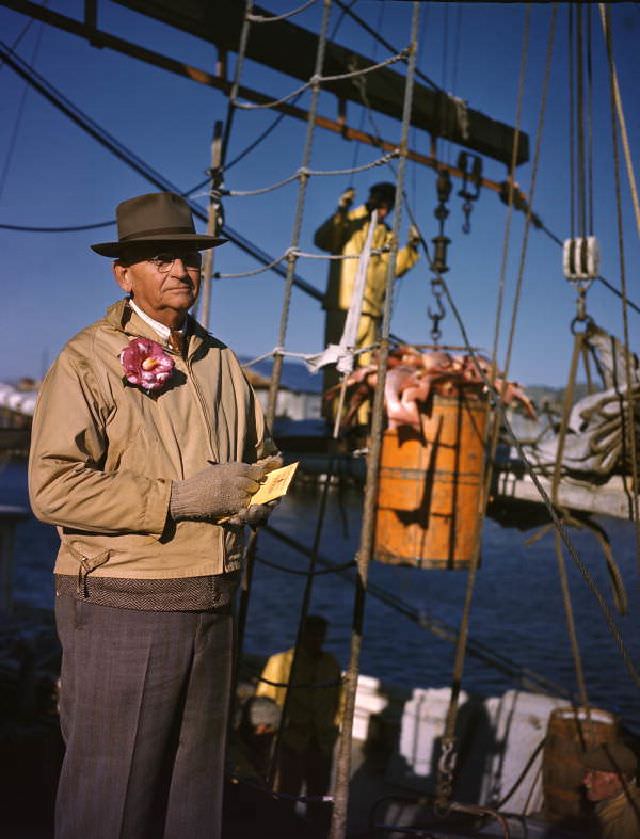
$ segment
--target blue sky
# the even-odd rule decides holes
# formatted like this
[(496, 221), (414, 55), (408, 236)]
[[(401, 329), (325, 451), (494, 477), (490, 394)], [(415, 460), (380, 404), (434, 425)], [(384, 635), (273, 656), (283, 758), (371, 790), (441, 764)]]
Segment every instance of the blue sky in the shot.
[[(17, 52), (85, 112), (184, 191), (200, 181), (209, 162), (211, 125), (226, 115), (226, 98), (220, 93), (35, 22), (21, 40)], [(146, 182), (66, 119), (5, 66), (1, 68), (0, 138), (0, 224), (73, 225), (109, 220), (118, 201), (151, 190)], [(40, 374), (70, 336), (103, 313), (118, 295), (107, 260), (90, 252), (90, 243), (112, 238), (114, 228), (89, 233), (31, 234), (1, 230), (4, 300), (0, 322), (4, 336), (0, 380)], [(436, 82), (496, 120), (514, 124), (525, 3), (422, 3), (419, 67)], [(523, 383), (563, 384), (567, 377), (571, 344), (569, 325), (575, 313), (574, 292), (562, 275), (560, 248), (536, 230), (531, 233), (510, 375)], [(455, 180), (446, 232), (451, 239), (447, 279), (475, 347), (491, 350), (502, 245), (507, 212), (494, 193), (485, 190), (472, 214), (470, 235), (463, 235), (459, 183)], [(567, 5), (561, 4), (534, 206), (550, 229), (563, 239), (569, 232)], [(276, 345), (284, 281), (270, 272), (250, 278), (214, 282), (210, 329), (245, 357), (267, 353)], [(593, 6), (595, 228), (602, 251), (602, 272), (613, 285), (620, 286), (607, 73), (602, 34)], [(272, 255), (282, 255), (290, 241), (297, 190), (296, 182), (267, 196), (225, 199), (227, 223)], [(210, 70), (215, 57), (211, 46), (104, 0), (99, 5), (99, 28)], [(228, 172), (226, 187), (240, 190), (265, 186), (293, 173), (301, 163), (305, 124), (287, 118), (263, 145)], [(635, 91), (640, 13), (638, 3), (611, 4), (615, 52), (633, 157), (640, 158), (640, 103)], [(370, 183), (394, 178), (391, 172), (379, 168), (354, 176), (312, 178), (303, 217), (301, 248), (313, 251), (313, 230), (333, 211), (339, 193), (353, 181), (359, 201), (365, 199)], [(429, 341), (430, 276), (424, 259), (398, 285), (392, 331), (413, 342)], [(533, 143), (540, 103), (550, 4), (534, 4), (522, 125)], [(294, 290), (286, 345), (290, 351), (311, 353), (321, 350), (323, 313), (317, 302)], [(352, 8), (400, 49), (409, 43), (411, 3), (359, 0)], [(407, 192), (426, 239), (436, 236), (434, 172), (410, 163), (407, 170)], [(331, 133), (316, 130), (311, 168), (327, 169), (352, 167), (356, 146)], [(626, 177), (622, 171), (628, 297), (638, 303), (638, 240)], [(621, 304), (598, 282), (589, 290), (588, 308), (595, 321), (616, 334), (622, 334)], [(239, 112), (232, 130), (229, 155), (232, 159), (273, 120), (271, 112)], [(250, 87), (279, 96), (299, 86), (298, 81), (248, 62), (242, 80)], [(335, 41), (382, 61), (388, 54), (346, 16), (339, 22)], [(230, 243), (215, 252), (217, 271), (240, 272), (258, 265)], [(522, 216), (512, 225), (506, 313), (509, 317), (523, 231)], [(1, 39), (11, 45), (29, 23), (26, 17), (0, 7)], [(297, 272), (322, 290), (328, 263), (301, 258)], [(80, 19), (81, 0), (51, 0), (51, 9)], [(373, 115), (382, 136), (392, 141), (399, 139), (399, 123)], [(318, 1), (295, 22), (317, 32), (321, 11)], [(460, 344), (461, 336), (450, 311), (442, 325), (445, 343)], [(349, 124), (371, 130), (371, 124), (360, 107), (349, 106)], [(300, 5), (296, 0), (263, 0), (262, 6), (276, 13)], [(485, 176), (503, 181), (506, 167), (485, 158)], [(410, 145), (426, 154), (429, 136), (414, 129)], [(335, 116), (335, 97), (322, 94), (319, 113)], [(379, 156), (372, 147), (359, 146), (356, 161), (360, 165)], [(638, 351), (639, 316), (630, 310), (631, 344)], [(455, 163), (459, 149), (439, 142), (439, 157)], [(517, 170), (520, 186), (530, 189), (531, 164)], [(334, 8), (330, 30), (338, 24), (339, 10)], [(402, 239), (406, 236), (407, 214), (403, 212)]]

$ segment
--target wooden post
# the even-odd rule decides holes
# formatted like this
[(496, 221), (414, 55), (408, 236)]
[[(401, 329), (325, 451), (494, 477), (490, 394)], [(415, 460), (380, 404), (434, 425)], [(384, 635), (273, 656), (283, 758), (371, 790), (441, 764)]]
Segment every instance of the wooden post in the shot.
[[(207, 235), (215, 236), (219, 213), (219, 200), (212, 192), (220, 186), (220, 178), (222, 125), (222, 121), (215, 121), (211, 146), (211, 166), (210, 170), (211, 180), (211, 192), (210, 197), (207, 230)], [(200, 321), (205, 328), (209, 329), (212, 275), (213, 271), (213, 247), (205, 252), (202, 267), (202, 283)]]

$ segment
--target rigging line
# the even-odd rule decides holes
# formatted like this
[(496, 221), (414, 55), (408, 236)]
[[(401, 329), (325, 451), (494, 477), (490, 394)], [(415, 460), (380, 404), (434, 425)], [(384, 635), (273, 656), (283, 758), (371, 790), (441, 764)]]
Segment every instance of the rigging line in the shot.
[[(380, 5), (378, 18), (376, 28), (377, 33), (382, 30), (385, 8), (385, 4), (383, 1)], [(359, 156), (360, 144), (355, 142), (354, 147), (352, 161), (352, 168), (356, 167)], [(372, 48), (372, 60), (375, 61), (377, 57), (379, 42), (374, 37)], [(359, 130), (361, 133), (364, 129), (364, 124), (366, 117), (365, 111), (361, 109), (360, 117)], [(346, 13), (342, 10), (340, 19), (341, 21)], [(356, 0), (349, 5), (352, 8)], [(349, 184), (353, 185), (353, 179)]]
[[(16, 73), (24, 78), (48, 101), (115, 156), (159, 189), (180, 194), (180, 190), (118, 141), (83, 112), (7, 47), (4, 43), (0, 40), (0, 54)], [(269, 264), (274, 260), (271, 256), (226, 224), (221, 232), (242, 250), (264, 265)], [(323, 294), (316, 288), (294, 273), (293, 284), (322, 303)], [(196, 202), (188, 201), (189, 205), (194, 215), (202, 221), (207, 221), (207, 213)], [(286, 271), (275, 263), (272, 269), (281, 276), (286, 276)]]
[(77, 232), (85, 230), (90, 230), (111, 227), (116, 224), (115, 218), (114, 220), (98, 223), (74, 226), (46, 227), (7, 224), (0, 223), (0, 229), (22, 232), (53, 233), (68, 232)]
[(575, 110), (575, 92), (574, 75), (575, 71), (574, 26), (575, 3), (570, 1), (568, 22), (569, 30), (569, 60), (568, 64), (569, 90), (569, 158), (570, 180), (570, 235), (573, 240), (576, 235), (575, 225), (576, 209), (576, 174), (575, 151), (575, 129), (576, 125)]
[(403, 193), (409, 131), (413, 101), (418, 34), (420, 29), (420, 3), (413, 1), (409, 64), (405, 80), (400, 149), (401, 153), (396, 184), (396, 209), (393, 227), (394, 245), (391, 250), (387, 268), (386, 287), (381, 333), (378, 378), (372, 408), (371, 441), (367, 461), (367, 474), (360, 542), (357, 558), (357, 583), (354, 601), (349, 662), (345, 686), (343, 713), (343, 727), (340, 733), (335, 782), (335, 804), (331, 822), (330, 839), (344, 839), (347, 827), (352, 734), (357, 680), (364, 628), (364, 618), (369, 565), (372, 559), (375, 520), (376, 492), (379, 477), (384, 403), (384, 388), (389, 352), (389, 336), (395, 278), (397, 244), (402, 214), (402, 203), (400, 199)]
[(355, 560), (350, 560), (345, 562), (332, 568), (327, 568), (320, 570), (316, 570), (312, 572), (290, 568), (290, 567), (268, 560), (263, 557), (257, 557), (258, 562), (266, 566), (285, 573), (308, 577), (311, 573), (315, 576), (325, 575), (339, 572), (355, 566)]
[[(2, 170), (0, 174), (0, 199), (4, 191), (6, 182), (11, 164), (12, 163), (25, 105), (30, 88), (26, 80), (21, 95), (17, 113), (9, 143), (9, 147)], [(37, 56), (41, 43), (45, 25), (41, 22), (36, 36), (36, 40), (30, 61), (32, 66), (35, 66)]]
[[(624, 338), (625, 352), (624, 350), (627, 399), (627, 429), (631, 458), (633, 482), (633, 503), (631, 511), (635, 526), (637, 564), (640, 572), (640, 520), (636, 427), (635, 397), (631, 377), (631, 362), (629, 346), (629, 331), (626, 292), (626, 274), (624, 244), (624, 230), (622, 210), (622, 194), (620, 168), (620, 159), (618, 135), (618, 124), (616, 118), (616, 78), (612, 42), (611, 19), (609, 10), (604, 5), (599, 4), (606, 45), (609, 72), (610, 94), (610, 118), (611, 122), (618, 237), (618, 243)], [(624, 423), (622, 432), (623, 452), (623, 460), (627, 444)]]
[[(614, 99), (620, 128), (620, 134), (624, 152), (627, 175), (635, 214), (638, 233), (640, 236), (640, 204), (632, 156), (631, 156), (622, 100), (619, 84), (618, 75), (613, 55), (611, 55), (610, 62), (610, 72), (612, 76), (612, 95)], [(599, 4), (603, 28), (605, 27), (604, 17), (603, 4)]]
[[(311, 80), (312, 95), (302, 160), (300, 169), (298, 197), (291, 238), (290, 250), (298, 249), (308, 181), (308, 173), (315, 130), (315, 117), (321, 92), (320, 79), (324, 64), (326, 44), (331, 10), (331, 0), (324, 0), (322, 19), (319, 32), (315, 64), (315, 77)], [(321, 496), (318, 516), (299, 615), (296, 639), (290, 669), (289, 680), (293, 685), (300, 670), (300, 656), (311, 597), (327, 503), (330, 478), (334, 468), (334, 461), (332, 458)], [(293, 695), (288, 690), (284, 698), (280, 724), (275, 736), (268, 774), (268, 783), (273, 786), (283, 745), (283, 734)], [(278, 390), (282, 374), (283, 356), (278, 354), (274, 358), (269, 394), (268, 426), (274, 427)], [(277, 346), (285, 347), (291, 295), (291, 283), (286, 283)], [(291, 252), (287, 268), (292, 272), (297, 257)]]
[(455, 31), (453, 52), (452, 65), (452, 71), (451, 92), (455, 95), (456, 93), (458, 80), (459, 58), (461, 47), (462, 25), (462, 14), (463, 8), (461, 4), (456, 4), (456, 14)]
[(548, 95), (554, 44), (558, 13), (558, 4), (554, 3), (552, 8), (546, 52), (545, 67), (538, 125), (536, 131), (536, 138), (529, 194), (529, 200), (526, 218), (514, 299), (513, 301), (511, 323), (504, 368), (504, 377), (503, 391), (505, 390), (510, 366), (515, 334), (515, 329), (523, 282), (528, 242), (532, 219), (532, 207), (538, 175), (541, 150), (541, 145)]
[(627, 298), (614, 286), (601, 275), (600, 275), (595, 278), (599, 281), (608, 289), (622, 300), (626, 300), (626, 305), (634, 310), (640, 314), (640, 307), (631, 301)]
[(301, 177), (341, 176), (363, 172), (385, 164), (390, 160), (396, 158), (400, 154), (396, 150), (355, 168), (335, 170), (313, 170), (302, 167), (291, 175), (271, 185), (253, 190), (231, 190), (223, 189), (210, 191), (193, 197), (200, 197), (204, 195), (215, 194), (232, 197), (248, 197), (268, 193), (276, 190), (293, 182)]
[(245, 5), (245, 16), (243, 22), (234, 70), (234, 80), (229, 95), (227, 105), (227, 110), (222, 141), (221, 152), (221, 170), (224, 172), (226, 158), (232, 125), (235, 115), (241, 75), (245, 58), (247, 45), (250, 29), (250, 23), (249, 16), (253, 8), (253, 0), (246, 0)]
[[(350, 8), (346, 6), (345, 0), (335, 0), (335, 3), (363, 29), (374, 38), (391, 53), (397, 53), (398, 49), (385, 39)], [(423, 72), (416, 68), (415, 75), (435, 90), (443, 92), (443, 89)], [(429, 6), (425, 4), (428, 10)]]
[(288, 12), (275, 16), (265, 16), (250, 14), (246, 15), (247, 19), (255, 23), (267, 23), (285, 20), (301, 13), (315, 4), (318, 0), (307, 0), (306, 2)]
[[(521, 665), (503, 654), (474, 639), (470, 639), (468, 645), (469, 655), (506, 676), (517, 680), (518, 685), (534, 682), (546, 692), (569, 698), (572, 693), (563, 686), (557, 684), (546, 677)], [(424, 609), (417, 609), (384, 587), (372, 582), (368, 582), (368, 593), (389, 608), (397, 612), (420, 628), (428, 631), (440, 640), (455, 643), (457, 636), (457, 631), (455, 627), (425, 613)], [(311, 549), (299, 541), (268, 524), (263, 527), (270, 535), (307, 557)], [(347, 569), (338, 572), (338, 576), (354, 585), (358, 579)], [(318, 563), (329, 569), (335, 569), (337, 564), (319, 554)]]
[(583, 54), (584, 50), (583, 41), (583, 7), (579, 2), (576, 6), (576, 24), (577, 28), (576, 41), (577, 69), (577, 113), (578, 169), (577, 176), (578, 198), (578, 216), (579, 226), (578, 235), (584, 238), (586, 234), (586, 196), (585, 192), (586, 182), (586, 171), (584, 125), (584, 91)]
[(363, 68), (353, 70), (348, 73), (328, 76), (315, 75), (301, 86), (293, 91), (278, 99), (262, 103), (248, 102), (236, 102), (236, 108), (249, 111), (273, 108), (288, 102), (316, 85), (320, 85), (324, 83), (351, 79), (361, 77), (402, 60), (407, 54), (407, 47), (400, 52), (381, 62), (369, 65)]
[[(331, 0), (323, 0), (322, 18), (318, 36), (318, 42), (311, 94), (301, 166), (305, 168), (309, 167), (315, 130), (315, 124), (320, 94), (320, 85), (318, 80), (322, 72), (331, 6)], [(291, 298), (292, 285), (296, 262), (295, 254), (291, 254), (288, 260), (282, 308), (277, 341), (277, 346), (285, 346)], [(299, 245), (308, 178), (300, 176), (297, 201), (290, 243), (290, 249), (296, 249)], [(275, 356), (270, 385), (267, 410), (267, 422), (269, 427), (273, 427), (276, 411), (277, 395), (281, 377), (283, 360), (282, 356)]]
[[(480, 554), (479, 535), (481, 524), (481, 511), (475, 521), (477, 543), (468, 572), (463, 609), (455, 651), (451, 685), (451, 690), (443, 737), (443, 748), (455, 756), (455, 729), (458, 716), (459, 700), (467, 647), (470, 616), (477, 575)], [(517, 106), (509, 181), (509, 209), (512, 211), (515, 167), (516, 163), (528, 53), (530, 10), (526, 8), (519, 78)], [(438, 798), (447, 803), (451, 794), (451, 772), (455, 770), (455, 761), (449, 770), (443, 765), (438, 765), (436, 786)], [(505, 282), (512, 212), (507, 216), (503, 249), (503, 260), (499, 295), (498, 308), (501, 313)], [(493, 460), (499, 432), (499, 422), (494, 422), (491, 437), (491, 452), (484, 485), (484, 498), (488, 498), (488, 490), (490, 485)], [(492, 386), (495, 380), (498, 332), (501, 317), (497, 316), (494, 343), (494, 362), (491, 377)], [(489, 437), (488, 433), (485, 438), (485, 444)]]
[[(16, 51), (17, 48), (22, 40), (26, 35), (31, 27), (35, 22), (35, 18), (30, 18), (26, 24), (20, 32), (14, 41), (10, 48), (12, 51)], [(4, 64), (4, 59), (0, 58), (0, 71)], [(44, 0), (42, 5), (46, 6), (49, 0)]]
[(587, 127), (588, 131), (587, 144), (587, 166), (588, 222), (588, 236), (594, 236), (594, 203), (593, 199), (594, 193), (593, 158), (593, 71), (592, 60), (593, 56), (592, 33), (592, 8), (590, 3), (587, 7)]
[[(502, 422), (509, 438), (540, 496), (556, 529), (560, 532), (564, 545), (586, 583), (587, 587), (595, 599), (603, 615), (610, 633), (617, 646), (629, 674), (636, 685), (640, 687), (640, 675), (624, 643), (622, 633), (615, 621), (604, 597), (598, 588), (588, 569), (579, 556), (563, 522), (526, 455), (510, 424), (505, 408), (498, 397), (499, 396), (480, 367), (476, 365), (479, 373), (488, 389), (493, 394), (496, 408), (500, 411)], [(458, 323), (468, 354), (475, 359), (476, 353), (470, 342), (465, 326), (459, 311), (453, 300), (446, 280), (441, 276), (441, 283), (452, 312)]]
[(497, 371), (497, 361), (500, 330), (506, 285), (506, 280), (512, 221), (513, 217), (513, 201), (515, 185), (514, 179), (516, 166), (521, 124), (529, 46), (531, 15), (531, 5), (526, 3), (522, 40), (522, 47), (519, 74), (513, 145), (509, 172), (507, 214), (504, 233), (501, 265), (500, 269), (492, 354), (492, 363), (495, 371)]

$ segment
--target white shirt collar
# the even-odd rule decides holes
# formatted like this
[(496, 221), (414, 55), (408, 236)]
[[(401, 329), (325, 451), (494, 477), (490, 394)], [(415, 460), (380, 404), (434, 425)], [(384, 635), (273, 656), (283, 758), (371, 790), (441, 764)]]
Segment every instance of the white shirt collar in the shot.
[[(157, 321), (149, 316), (131, 299), (128, 300), (129, 305), (138, 316), (146, 323), (164, 340), (168, 340), (172, 332), (171, 328), (162, 323)], [(186, 318), (183, 327), (177, 330), (172, 330), (179, 332), (184, 336), (186, 332)]]

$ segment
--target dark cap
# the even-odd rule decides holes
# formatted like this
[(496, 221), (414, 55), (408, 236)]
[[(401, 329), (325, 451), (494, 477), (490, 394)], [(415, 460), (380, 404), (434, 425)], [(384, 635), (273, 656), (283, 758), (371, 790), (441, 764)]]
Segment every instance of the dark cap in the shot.
[(104, 256), (117, 257), (130, 247), (152, 244), (176, 246), (189, 246), (197, 250), (205, 250), (217, 245), (224, 243), (227, 239), (196, 234), (190, 206), (183, 197), (170, 191), (140, 195), (118, 204), (116, 214), (118, 242), (97, 243), (91, 246), (93, 251)]
[(391, 208), (395, 206), (396, 188), (394, 184), (390, 182), (378, 182), (370, 187), (370, 200), (373, 199), (378, 203), (383, 203)]
[(584, 753), (582, 760), (585, 768), (605, 772), (613, 772), (630, 776), (635, 776), (637, 769), (637, 759), (635, 754), (621, 742), (609, 742)]

